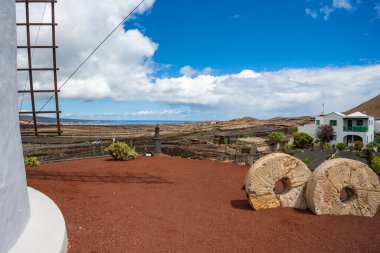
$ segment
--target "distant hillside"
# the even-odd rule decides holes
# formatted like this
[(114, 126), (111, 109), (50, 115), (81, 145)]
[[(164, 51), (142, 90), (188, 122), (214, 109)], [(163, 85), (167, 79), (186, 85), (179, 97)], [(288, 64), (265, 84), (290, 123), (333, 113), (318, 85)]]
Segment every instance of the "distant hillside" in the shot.
[(377, 96), (353, 108), (343, 113), (348, 114), (358, 111), (360, 112), (364, 112), (367, 114), (376, 118), (376, 119), (380, 119), (380, 95)]
[(238, 118), (230, 120), (230, 122), (239, 123), (253, 123), (261, 121), (255, 118), (249, 117), (244, 117), (242, 118)]

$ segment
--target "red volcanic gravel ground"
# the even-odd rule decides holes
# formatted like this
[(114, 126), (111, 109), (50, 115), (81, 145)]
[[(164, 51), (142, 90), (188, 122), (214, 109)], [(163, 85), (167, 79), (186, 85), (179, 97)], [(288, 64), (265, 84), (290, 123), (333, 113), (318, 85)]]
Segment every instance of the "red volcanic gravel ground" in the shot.
[(372, 218), (349, 216), (316, 216), (310, 212), (287, 208), (253, 211), (246, 200), (245, 193), (241, 188), (248, 166), (212, 161), (193, 160), (164, 156), (156, 156), (151, 158), (143, 157), (127, 162), (117, 162), (104, 158), (91, 159), (43, 164), (39, 168), (27, 168), (28, 185), (46, 194), (55, 201), (63, 213), (66, 221), (71, 252), (199, 252), (380, 252), (380, 211)]

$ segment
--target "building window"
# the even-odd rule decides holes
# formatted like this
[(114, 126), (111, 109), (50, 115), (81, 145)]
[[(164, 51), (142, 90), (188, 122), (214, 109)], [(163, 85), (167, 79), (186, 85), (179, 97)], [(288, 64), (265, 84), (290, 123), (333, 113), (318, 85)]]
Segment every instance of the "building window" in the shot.
[(330, 120), (330, 126), (337, 126), (337, 120)]
[(357, 126), (363, 126), (363, 120), (357, 120), (356, 122)]
[(337, 136), (335, 135), (333, 135), (333, 141), (336, 141), (337, 140)]
[(316, 120), (316, 125), (320, 125), (320, 120)]

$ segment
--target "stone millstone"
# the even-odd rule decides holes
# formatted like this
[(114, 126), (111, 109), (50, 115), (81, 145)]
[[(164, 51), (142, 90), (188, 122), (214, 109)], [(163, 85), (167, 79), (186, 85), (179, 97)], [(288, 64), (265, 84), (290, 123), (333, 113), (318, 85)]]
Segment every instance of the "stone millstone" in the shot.
[[(283, 153), (274, 153), (263, 157), (254, 163), (246, 174), (245, 183), (245, 187), (250, 204), (255, 210), (280, 207), (292, 207), (306, 210), (307, 206), (305, 199), (305, 192), (307, 183), (311, 175), (311, 173), (307, 166), (303, 162), (296, 158)], [(283, 181), (285, 188), (283, 192), (279, 194), (274, 193), (275, 183), (280, 180)]]
[[(373, 217), (375, 214), (380, 203), (380, 188), (378, 176), (365, 164), (358, 161), (348, 159), (338, 158), (323, 162), (313, 173), (312, 178), (308, 183), (306, 195), (307, 203), (311, 211), (318, 215), (326, 214), (341, 215), (356, 215)], [(351, 193), (348, 199), (342, 200), (339, 193), (344, 189), (348, 189)]]

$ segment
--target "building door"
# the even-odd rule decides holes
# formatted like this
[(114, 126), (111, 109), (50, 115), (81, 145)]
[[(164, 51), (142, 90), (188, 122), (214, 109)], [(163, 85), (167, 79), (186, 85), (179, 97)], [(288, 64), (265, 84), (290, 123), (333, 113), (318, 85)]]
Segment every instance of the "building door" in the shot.
[(352, 130), (352, 120), (348, 120), (348, 130)]

